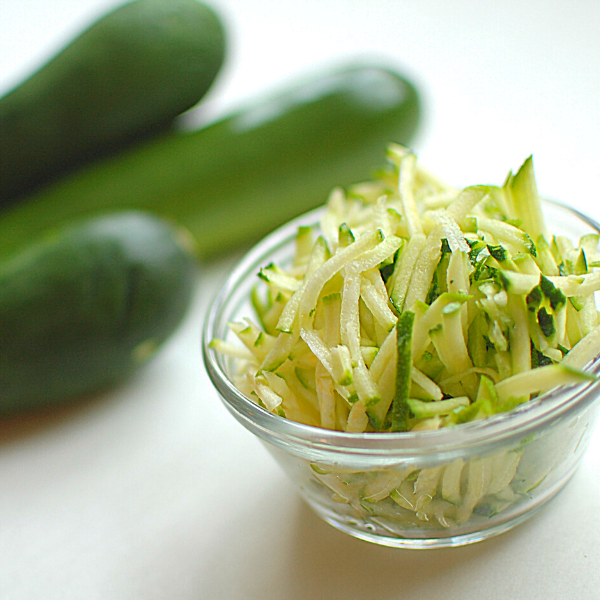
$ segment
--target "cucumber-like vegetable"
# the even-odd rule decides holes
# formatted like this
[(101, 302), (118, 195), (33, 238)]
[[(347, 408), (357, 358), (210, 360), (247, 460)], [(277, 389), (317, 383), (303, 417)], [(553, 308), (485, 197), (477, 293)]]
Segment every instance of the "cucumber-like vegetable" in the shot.
[(133, 139), (167, 125), (179, 114), (193, 106), (204, 96), (218, 73), (224, 58), (225, 36), (220, 20), (213, 11), (196, 0), (137, 0), (118, 8), (98, 20), (39, 70), (0, 100), (0, 204), (5, 204), (55, 176), (109, 151), (113, 151)]
[(389, 138), (408, 143), (416, 130), (420, 112), (418, 95), (414, 87), (395, 72), (370, 66), (355, 66), (318, 75), (269, 100), (196, 132), (171, 132), (72, 174), (5, 212), (0, 221), (0, 254), (5, 254), (46, 228), (60, 223), (66, 219), (103, 210), (123, 207), (145, 209), (170, 217), (184, 224), (196, 238), (201, 255), (205, 256), (257, 239), (287, 220), (324, 202), (331, 188), (336, 185), (348, 185), (369, 177), (381, 163)]
[(0, 413), (58, 404), (104, 388), (124, 378), (151, 357), (156, 349), (174, 330), (185, 314), (195, 286), (196, 268), (189, 237), (163, 220), (140, 212), (124, 212), (78, 222), (57, 230), (0, 265)]

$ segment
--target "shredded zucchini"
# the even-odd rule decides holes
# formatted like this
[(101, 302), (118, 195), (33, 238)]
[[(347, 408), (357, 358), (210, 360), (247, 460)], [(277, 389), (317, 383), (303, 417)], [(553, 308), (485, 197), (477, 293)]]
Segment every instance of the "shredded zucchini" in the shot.
[[(330, 429), (357, 432), (420, 430), (451, 426), (506, 411), (557, 386), (588, 382), (591, 377), (581, 371), (600, 351), (600, 320), (594, 296), (600, 289), (600, 236), (594, 232), (574, 241), (547, 231), (530, 157), (502, 186), (471, 186), (460, 191), (446, 185), (422, 167), (409, 149), (392, 144), (387, 152), (391, 167), (376, 179), (356, 185), (347, 193), (339, 187), (331, 193), (318, 232), (301, 226), (296, 237), (296, 253), (290, 265), (268, 264), (258, 274), (264, 290), (252, 293), (260, 327), (250, 320), (229, 324), (242, 346), (215, 339), (213, 348), (234, 358), (239, 366), (238, 387), (271, 412)], [(440, 478), (443, 502), (453, 506), (463, 496), (463, 513), (454, 516), (460, 522), (478, 501), (488, 478), (485, 462), (465, 468), (457, 461)], [(470, 484), (461, 491), (458, 480), (462, 471), (470, 474)], [(397, 481), (395, 503), (409, 503)], [(368, 497), (378, 498), (381, 491), (373, 491)]]

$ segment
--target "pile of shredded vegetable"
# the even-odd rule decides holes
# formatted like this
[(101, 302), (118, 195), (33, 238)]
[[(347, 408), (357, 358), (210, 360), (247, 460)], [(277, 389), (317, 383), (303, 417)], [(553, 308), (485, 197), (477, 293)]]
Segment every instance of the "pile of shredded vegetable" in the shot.
[(238, 370), (234, 381), (241, 391), (269, 411), (306, 424), (349, 432), (396, 431), (434, 429), (482, 418), (510, 409), (557, 386), (588, 381), (592, 378), (581, 369), (600, 352), (600, 321), (593, 294), (600, 289), (599, 234), (584, 235), (577, 243), (547, 231), (530, 157), (515, 174), (510, 173), (502, 186), (473, 186), (458, 190), (444, 183), (420, 165), (409, 149), (393, 144), (387, 149), (390, 166), (371, 181), (331, 192), (318, 229), (299, 227), (294, 258), (290, 265), (268, 264), (258, 273), (263, 285), (255, 289), (252, 298), (258, 321), (249, 318), (228, 324), (243, 345), (216, 339), (211, 343), (215, 350), (235, 357)]

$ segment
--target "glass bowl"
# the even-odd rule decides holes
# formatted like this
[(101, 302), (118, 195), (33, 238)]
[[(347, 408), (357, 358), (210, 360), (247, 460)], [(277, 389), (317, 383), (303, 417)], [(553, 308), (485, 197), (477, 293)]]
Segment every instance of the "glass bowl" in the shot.
[[(260, 268), (271, 262), (286, 265), (293, 256), (295, 235), (299, 225), (318, 226), (321, 208), (298, 218), (272, 233), (250, 251), (229, 277), (208, 310), (203, 333), (203, 357), (210, 378), (229, 412), (263, 443), (297, 487), (301, 495), (318, 515), (335, 527), (361, 539), (393, 547), (416, 548), (458, 546), (482, 540), (505, 531), (524, 521), (554, 497), (572, 477), (589, 443), (598, 412), (600, 383), (558, 388), (511, 411), (490, 418), (432, 431), (351, 434), (308, 426), (274, 415), (243, 395), (233, 384), (234, 361), (208, 347), (213, 337), (234, 341), (226, 323), (254, 315), (249, 298)], [(600, 226), (591, 219), (563, 205), (544, 200), (544, 212), (550, 231), (576, 239), (586, 233), (600, 233)], [(594, 374), (600, 373), (600, 358), (596, 358), (587, 369)]]

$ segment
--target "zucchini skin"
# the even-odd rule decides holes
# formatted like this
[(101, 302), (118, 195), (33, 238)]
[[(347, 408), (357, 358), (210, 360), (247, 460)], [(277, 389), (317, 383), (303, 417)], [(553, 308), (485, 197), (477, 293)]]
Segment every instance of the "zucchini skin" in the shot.
[(412, 84), (393, 70), (369, 65), (353, 65), (315, 75), (274, 97), (195, 132), (173, 131), (81, 170), (44, 189), (3, 213), (0, 220), (0, 255), (10, 252), (38, 233), (66, 219), (108, 209), (131, 208), (148, 210), (182, 223), (194, 236), (201, 256), (208, 257), (228, 249), (253, 242), (284, 222), (323, 203), (334, 186), (345, 186), (366, 179), (384, 163), (386, 146), (391, 141), (408, 144), (417, 130), (421, 112), (419, 95)]
[(155, 216), (137, 212), (123, 212), (74, 223), (51, 233), (0, 266), (0, 414), (57, 405), (106, 388), (132, 374), (174, 330), (185, 315), (197, 282), (197, 260), (182, 240), (181, 231)]
[(99, 19), (41, 68), (0, 100), (0, 206), (8, 204), (58, 175), (122, 147), (169, 125), (175, 117), (198, 102), (210, 88), (224, 60), (225, 36), (221, 22), (213, 11), (196, 0), (137, 0), (118, 8)]

